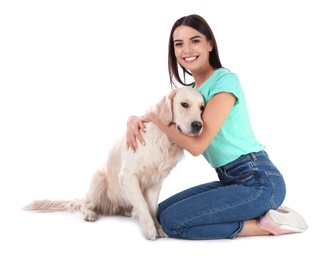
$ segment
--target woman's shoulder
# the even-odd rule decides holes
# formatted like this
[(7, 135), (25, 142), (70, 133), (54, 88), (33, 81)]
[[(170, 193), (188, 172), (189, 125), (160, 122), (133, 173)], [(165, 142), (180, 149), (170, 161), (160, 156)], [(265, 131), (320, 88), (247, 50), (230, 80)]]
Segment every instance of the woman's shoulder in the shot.
[(225, 68), (220, 68), (216, 70), (210, 78), (211, 83), (214, 84), (228, 83), (233, 84), (233, 83), (237, 84), (238, 83), (239, 85), (239, 79), (236, 73), (232, 72)]
[(229, 70), (229, 69), (223, 67), (218, 69), (214, 72), (213, 76), (214, 75), (216, 77), (220, 78), (225, 76), (229, 77), (233, 77), (237, 78), (238, 77), (236, 73)]
[(198, 89), (200, 93), (204, 96), (206, 101), (210, 100), (215, 94), (222, 92), (228, 92), (233, 93), (239, 100), (242, 96), (242, 90), (240, 82), (236, 74), (232, 72), (225, 68), (218, 68), (213, 74), (205, 84), (204, 84)]

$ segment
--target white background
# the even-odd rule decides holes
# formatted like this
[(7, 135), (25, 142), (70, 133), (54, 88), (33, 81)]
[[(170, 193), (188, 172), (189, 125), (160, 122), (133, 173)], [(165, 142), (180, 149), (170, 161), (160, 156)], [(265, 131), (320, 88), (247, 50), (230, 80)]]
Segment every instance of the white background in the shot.
[[(323, 221), (321, 216), (323, 193), (321, 182), (323, 175), (323, 110), (322, 106), (323, 76), (323, 10), (321, 1), (312, 0), (298, 1), (251, 1), (207, 1), (201, 0), (169, 1), (69, 1), (19, 1), (9, 0), (0, 2), (0, 221), (0, 259), (87, 259), (91, 258), (110, 259), (114, 256), (123, 259), (136, 257), (144, 259), (172, 257), (193, 258), (204, 257), (234, 259), (266, 259), (316, 256), (315, 260), (323, 257), (322, 245)], [(202, 15), (212, 28), (216, 37), (223, 66), (238, 74), (245, 92), (254, 131), (260, 142), (267, 145), (267, 151), (287, 180), (287, 196), (284, 204), (302, 213), (310, 226), (306, 233), (293, 235), (243, 238), (232, 240), (192, 241), (171, 239), (145, 240), (141, 233), (137, 220), (123, 217), (104, 217), (94, 223), (84, 222), (80, 214), (57, 213), (41, 214), (25, 212), (21, 208), (34, 199), (70, 199), (83, 197), (93, 174), (105, 161), (110, 147), (114, 139), (125, 132), (126, 120), (132, 114), (140, 115), (160, 97), (170, 90), (167, 68), (167, 56), (169, 32), (176, 19), (194, 13)], [(160, 197), (161, 200), (185, 188), (218, 178), (203, 157), (194, 158), (187, 153), (185, 158), (165, 181)]]

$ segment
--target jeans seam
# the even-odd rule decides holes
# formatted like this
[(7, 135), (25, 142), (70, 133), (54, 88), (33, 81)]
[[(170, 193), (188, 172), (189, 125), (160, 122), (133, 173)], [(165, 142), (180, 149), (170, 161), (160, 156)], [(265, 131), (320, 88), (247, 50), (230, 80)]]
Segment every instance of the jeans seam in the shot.
[(274, 201), (274, 197), (276, 193), (275, 185), (273, 181), (270, 177), (269, 175), (277, 175), (279, 178), (281, 175), (281, 174), (277, 172), (271, 171), (265, 171), (265, 176), (266, 174), (267, 178), (269, 181), (272, 187), (272, 191), (271, 196), (269, 201), (272, 209), (276, 209), (278, 206)]

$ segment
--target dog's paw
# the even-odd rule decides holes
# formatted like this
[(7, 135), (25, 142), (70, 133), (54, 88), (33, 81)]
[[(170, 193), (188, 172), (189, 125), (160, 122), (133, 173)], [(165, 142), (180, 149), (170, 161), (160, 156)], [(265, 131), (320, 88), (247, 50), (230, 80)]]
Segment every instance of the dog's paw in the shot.
[(166, 238), (169, 236), (163, 231), (162, 227), (158, 227), (160, 228), (157, 228), (158, 237), (162, 238)]
[(146, 238), (146, 239), (154, 241), (158, 236), (157, 232), (155, 228), (154, 226), (154, 228), (150, 228), (150, 229), (143, 230), (144, 235)]
[(97, 214), (93, 211), (89, 210), (85, 210), (84, 212), (83, 210), (83, 217), (86, 221), (90, 221), (92, 222), (98, 219), (98, 214)]
[(155, 224), (155, 226), (157, 231), (158, 237), (163, 238), (165, 238), (169, 236), (163, 231), (162, 227), (158, 221), (156, 219)]

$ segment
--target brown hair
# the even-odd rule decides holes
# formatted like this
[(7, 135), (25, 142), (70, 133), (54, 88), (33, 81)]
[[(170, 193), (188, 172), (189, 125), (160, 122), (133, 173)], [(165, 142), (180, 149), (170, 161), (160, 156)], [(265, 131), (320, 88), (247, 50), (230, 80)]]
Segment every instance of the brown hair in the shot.
[(179, 64), (182, 69), (183, 75), (183, 81), (180, 77), (178, 67), (178, 63), (174, 53), (174, 46), (173, 33), (179, 26), (184, 25), (188, 26), (196, 30), (205, 35), (207, 40), (211, 42), (213, 46), (213, 48), (209, 55), (209, 62), (211, 66), (215, 69), (221, 68), (222, 66), (219, 56), (218, 51), (217, 44), (213, 33), (210, 27), (204, 18), (198, 15), (193, 14), (191, 15), (182, 17), (175, 22), (171, 30), (169, 40), (168, 62), (168, 66), (170, 82), (172, 88), (176, 87), (174, 79), (184, 86), (189, 86), (194, 83), (189, 83), (189, 84), (185, 82), (185, 78), (186, 74), (192, 76), (191, 72), (189, 71)]

